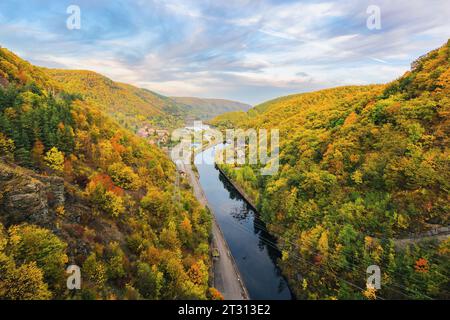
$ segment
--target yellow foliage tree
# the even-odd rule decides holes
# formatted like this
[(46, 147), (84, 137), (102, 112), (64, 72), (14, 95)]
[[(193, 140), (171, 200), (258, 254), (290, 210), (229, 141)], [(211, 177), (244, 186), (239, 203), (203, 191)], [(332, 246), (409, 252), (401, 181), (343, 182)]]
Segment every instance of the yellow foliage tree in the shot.
[(44, 160), (47, 166), (52, 169), (58, 172), (63, 172), (64, 168), (64, 154), (55, 147), (53, 147), (47, 152), (45, 157)]

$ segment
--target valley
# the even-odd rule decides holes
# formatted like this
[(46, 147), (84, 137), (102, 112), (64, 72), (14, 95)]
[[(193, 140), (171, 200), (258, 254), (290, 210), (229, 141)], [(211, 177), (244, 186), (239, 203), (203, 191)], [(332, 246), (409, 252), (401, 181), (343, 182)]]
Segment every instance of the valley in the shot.
[[(7, 299), (192, 299), (196, 300), (245, 299), (448, 299), (449, 241), (449, 92), (450, 41), (414, 62), (411, 71), (387, 84), (339, 87), (278, 98), (253, 107), (229, 100), (167, 97), (148, 90), (117, 82), (94, 72), (41, 68), (32, 65), (5, 48), (0, 49), (0, 297)], [(280, 170), (273, 175), (260, 176), (261, 164), (214, 164), (215, 153), (223, 148), (222, 141), (200, 145), (200, 150), (191, 161), (183, 164), (168, 156), (178, 145), (169, 138), (174, 131), (197, 119), (206, 121), (217, 129), (280, 129)], [(69, 264), (81, 266), (84, 287), (74, 293), (65, 288), (65, 267)], [(366, 287), (366, 269), (373, 265), (379, 266), (383, 272), (381, 289)]]

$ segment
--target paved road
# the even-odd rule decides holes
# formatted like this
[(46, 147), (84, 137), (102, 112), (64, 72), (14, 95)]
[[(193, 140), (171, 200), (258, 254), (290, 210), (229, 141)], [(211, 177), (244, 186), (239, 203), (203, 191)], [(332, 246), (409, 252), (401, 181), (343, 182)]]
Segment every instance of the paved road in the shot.
[[(214, 217), (214, 214), (210, 208), (213, 215), (212, 233), (213, 237), (213, 246), (218, 250), (220, 257), (214, 263), (214, 285), (222, 294), (226, 300), (248, 300), (248, 294), (241, 280), (241, 277), (229, 249), (226, 241)], [(191, 164), (186, 161), (177, 161), (174, 157), (172, 152), (172, 160), (177, 164), (177, 169), (185, 172), (190, 184), (193, 188), (194, 194), (201, 204), (206, 207), (208, 204), (206, 197)], [(175, 146), (174, 151), (176, 154), (177, 147), (179, 146)]]

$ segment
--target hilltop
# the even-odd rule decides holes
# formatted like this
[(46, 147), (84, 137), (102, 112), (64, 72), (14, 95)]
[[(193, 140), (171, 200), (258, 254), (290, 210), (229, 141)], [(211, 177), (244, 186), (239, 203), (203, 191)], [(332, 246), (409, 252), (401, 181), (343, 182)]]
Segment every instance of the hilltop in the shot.
[(191, 97), (167, 97), (154, 92), (127, 84), (116, 82), (100, 74), (91, 71), (81, 70), (66, 70), (41, 68), (42, 73), (50, 77), (52, 81), (69, 93), (81, 94), (84, 99), (104, 109), (106, 113), (113, 117), (123, 126), (135, 132), (140, 128), (147, 125), (165, 128), (174, 128), (182, 126), (185, 120), (192, 119), (207, 120), (225, 112), (239, 110), (248, 111), (252, 106), (238, 102), (221, 99), (206, 99)]
[(122, 125), (135, 131), (145, 124), (156, 125), (162, 127), (176, 127), (181, 125), (184, 118), (184, 113), (181, 106), (171, 99), (146, 89), (143, 89), (127, 84), (116, 82), (100, 74), (91, 71), (79, 70), (71, 70), (49, 69), (41, 68), (48, 75), (63, 88), (66, 92), (81, 94), (83, 98), (103, 108), (105, 112), (114, 117)]

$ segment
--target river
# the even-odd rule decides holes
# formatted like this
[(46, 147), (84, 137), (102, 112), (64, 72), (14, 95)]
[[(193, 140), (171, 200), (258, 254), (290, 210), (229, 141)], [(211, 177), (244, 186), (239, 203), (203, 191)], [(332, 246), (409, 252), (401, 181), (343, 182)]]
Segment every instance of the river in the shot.
[(292, 298), (291, 292), (277, 265), (277, 259), (280, 258), (280, 253), (274, 245), (275, 240), (267, 231), (263, 222), (258, 218), (257, 214), (213, 164), (214, 155), (216, 151), (222, 149), (224, 145), (219, 145), (208, 149), (196, 155), (195, 162), (200, 178), (200, 184), (206, 196), (207, 200), (215, 215), (217, 222), (222, 230), (231, 252), (235, 260), (251, 299), (287, 300)]

